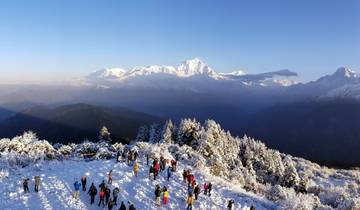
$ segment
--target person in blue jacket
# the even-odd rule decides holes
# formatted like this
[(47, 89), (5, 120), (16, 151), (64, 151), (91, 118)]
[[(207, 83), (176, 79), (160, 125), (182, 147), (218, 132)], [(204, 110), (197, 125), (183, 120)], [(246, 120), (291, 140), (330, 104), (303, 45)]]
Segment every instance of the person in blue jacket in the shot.
[(192, 186), (191, 185), (190, 183), (188, 186), (188, 195), (191, 196), (193, 195), (194, 190)]
[(169, 182), (170, 177), (171, 179), (172, 171), (172, 167), (168, 167), (167, 172), (167, 178)]
[(74, 186), (75, 191), (74, 192), (74, 196), (73, 194), (74, 199), (78, 200), (80, 195), (80, 191), (79, 193), (81, 185), (78, 181), (75, 181)]

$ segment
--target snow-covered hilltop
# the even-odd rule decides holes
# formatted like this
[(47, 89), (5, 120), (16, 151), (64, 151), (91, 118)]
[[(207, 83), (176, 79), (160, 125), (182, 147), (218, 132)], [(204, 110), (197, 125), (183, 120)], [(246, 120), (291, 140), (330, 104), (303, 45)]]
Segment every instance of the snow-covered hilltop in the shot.
[[(220, 125), (212, 120), (208, 120), (202, 124), (192, 119), (183, 119), (178, 126), (169, 121), (162, 125), (145, 126), (140, 129), (135, 142), (127, 146), (117, 143), (112, 145), (106, 142), (108, 135), (102, 134), (102, 141), (97, 143), (87, 142), (80, 144), (52, 145), (45, 141), (39, 141), (31, 132), (11, 139), (0, 139), (1, 170), (0, 177), (0, 192), (3, 198), (0, 202), (0, 209), (98, 209), (98, 206), (90, 206), (88, 194), (81, 192), (80, 201), (75, 203), (71, 196), (73, 181), (86, 174), (90, 181), (98, 185), (106, 177), (109, 170), (114, 169), (114, 182), (110, 187), (120, 187), (120, 200), (129, 201), (139, 209), (157, 209), (153, 197), (155, 185), (168, 186), (170, 197), (169, 205), (160, 209), (185, 209), (186, 191), (187, 187), (182, 178), (182, 169), (191, 169), (195, 176), (197, 183), (211, 182), (213, 186), (213, 192), (211, 198), (202, 194), (199, 199), (194, 205), (194, 209), (226, 209), (227, 201), (231, 199), (235, 201), (235, 209), (248, 209), (252, 205), (259, 209), (289, 209), (320, 210), (335, 209), (348, 210), (360, 208), (360, 194), (358, 187), (360, 180), (360, 172), (356, 170), (340, 170), (325, 168), (300, 158), (296, 158), (267, 148), (264, 144), (249, 137), (238, 138), (223, 130)], [(151, 158), (163, 156), (169, 160), (179, 157), (179, 169), (169, 181), (165, 180), (166, 172), (162, 173), (157, 181), (150, 179), (148, 174), (149, 168), (146, 163), (145, 154), (150, 154)], [(123, 163), (116, 163), (115, 159), (117, 151), (122, 152), (125, 147), (137, 151), (140, 156), (138, 162), (140, 166), (139, 178), (135, 178), (132, 173), (132, 168)], [(39, 173), (43, 179), (39, 194), (32, 192), (26, 196), (22, 190), (21, 180), (27, 177), (31, 178)]]

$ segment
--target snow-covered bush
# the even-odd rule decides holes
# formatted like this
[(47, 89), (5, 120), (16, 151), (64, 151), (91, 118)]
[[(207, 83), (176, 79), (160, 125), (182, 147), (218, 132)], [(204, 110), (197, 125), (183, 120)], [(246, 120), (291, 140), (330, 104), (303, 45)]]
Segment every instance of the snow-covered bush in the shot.
[(93, 142), (86, 141), (80, 144), (75, 147), (75, 151), (76, 153), (81, 155), (85, 157), (90, 157), (95, 156), (95, 155), (99, 149), (99, 145)]
[(68, 156), (72, 154), (74, 150), (74, 148), (69, 145), (62, 145), (58, 150), (62, 155), (66, 155)]
[(351, 198), (344, 187), (331, 187), (324, 190), (323, 190), (319, 193), (319, 197), (322, 203), (333, 207), (336, 208), (340, 206), (344, 205), (343, 201), (347, 201)]
[(20, 136), (15, 137), (12, 139), (4, 139), (0, 140), (0, 149), (1, 161), (5, 162), (10, 165), (20, 165), (25, 166), (29, 164), (40, 160), (44, 160), (60, 158), (60, 153), (50, 144), (47, 141), (38, 139), (35, 133), (31, 132), (27, 132)]
[(4, 168), (5, 169), (1, 169), (0, 172), (0, 181), (5, 178), (9, 176), (9, 170)]

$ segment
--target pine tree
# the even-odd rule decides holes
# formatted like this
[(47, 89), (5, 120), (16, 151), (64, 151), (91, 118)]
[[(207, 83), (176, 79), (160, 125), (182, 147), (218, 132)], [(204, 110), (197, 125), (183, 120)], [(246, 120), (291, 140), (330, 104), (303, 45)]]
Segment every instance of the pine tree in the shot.
[(199, 122), (198, 122), (194, 119), (182, 119), (178, 129), (177, 141), (180, 145), (184, 145), (185, 144), (191, 146), (194, 144), (197, 144), (199, 139), (201, 135), (201, 127)]
[(173, 143), (173, 137), (174, 126), (171, 120), (167, 120), (162, 130), (161, 139), (161, 143)]
[(111, 140), (110, 135), (111, 135), (107, 128), (108, 127), (103, 126), (100, 130), (99, 135), (99, 141), (111, 142)]
[(285, 157), (284, 162), (285, 169), (284, 174), (282, 178), (282, 185), (286, 187), (296, 187), (299, 185), (300, 181), (300, 179), (296, 169), (293, 162), (289, 156)]
[(149, 133), (149, 142), (152, 143), (156, 143), (160, 142), (161, 136), (161, 127), (157, 124), (155, 123), (150, 126)]
[(149, 140), (149, 127), (145, 125), (140, 127), (136, 137), (135, 140), (136, 142), (145, 141), (143, 142), (148, 142)]

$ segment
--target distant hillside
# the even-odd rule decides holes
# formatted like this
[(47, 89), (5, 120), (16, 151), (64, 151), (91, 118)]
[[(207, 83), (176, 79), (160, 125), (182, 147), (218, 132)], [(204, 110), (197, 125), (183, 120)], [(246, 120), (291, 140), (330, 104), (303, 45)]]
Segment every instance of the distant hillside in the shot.
[(0, 122), (10, 117), (14, 114), (13, 112), (7, 109), (0, 107)]
[(139, 127), (143, 125), (162, 121), (160, 118), (123, 108), (116, 107), (114, 108), (109, 108), (101, 107), (85, 104), (75, 104), (73, 105), (67, 105), (54, 108), (50, 108), (46, 106), (39, 106), (27, 109), (1, 122), (0, 123), (0, 136), (5, 137), (9, 137), (21, 134), (25, 131), (31, 130), (37, 133), (39, 137), (48, 139), (53, 142), (61, 142), (65, 143), (70, 139), (73, 141), (82, 142), (85, 138), (97, 140), (99, 130), (102, 126), (106, 126), (110, 130), (112, 139), (125, 142), (134, 137), (137, 132)]
[(270, 147), (278, 149), (281, 151), (306, 158), (322, 164), (345, 167), (346, 166), (360, 166), (360, 155), (359, 151), (360, 145), (360, 102), (353, 100), (341, 100), (304, 102), (278, 105), (261, 112), (254, 116), (252, 121), (243, 132), (262, 140)]

